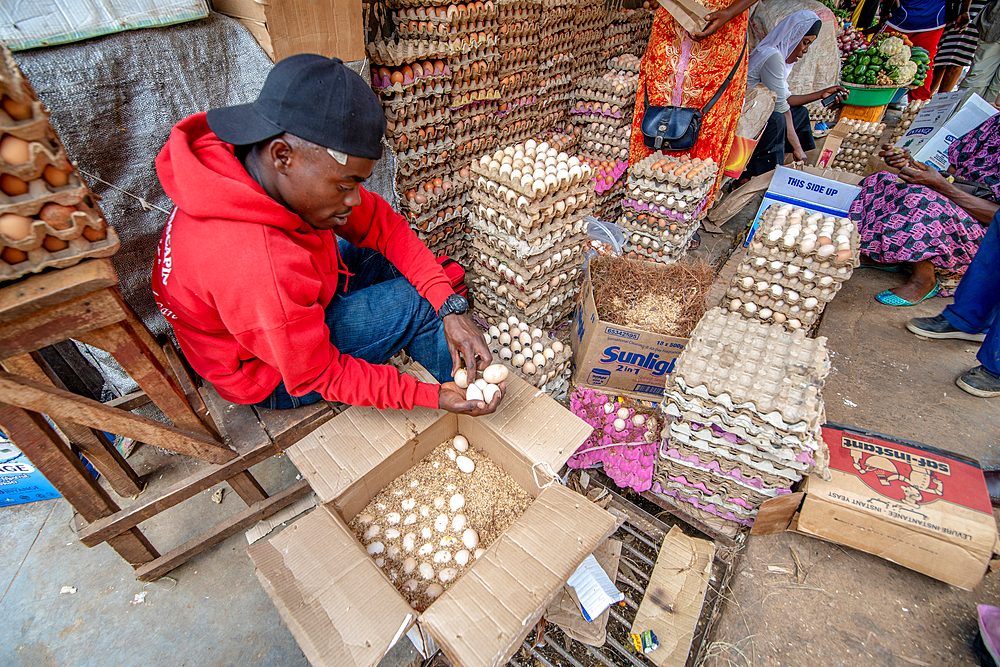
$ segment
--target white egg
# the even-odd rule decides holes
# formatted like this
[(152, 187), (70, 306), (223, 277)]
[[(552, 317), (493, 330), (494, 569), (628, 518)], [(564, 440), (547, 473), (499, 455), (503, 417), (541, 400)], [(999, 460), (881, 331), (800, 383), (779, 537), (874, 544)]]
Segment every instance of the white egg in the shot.
[(461, 508), (465, 506), (465, 497), (461, 494), (455, 494), (450, 498), (449, 504), (451, 511), (454, 512)]
[(430, 544), (431, 543), (426, 543), (421, 546), (418, 550), (418, 555), (422, 556), (426, 556), (431, 555), (434, 551), (434, 545)]
[(365, 532), (364, 537), (365, 541), (370, 541), (380, 534), (381, 529), (379, 525), (374, 524)]
[(463, 567), (468, 564), (471, 558), (471, 553), (467, 550), (464, 549), (457, 552), (454, 557), (455, 561), (458, 565)]
[(396, 512), (391, 512), (386, 515), (386, 521), (391, 525), (398, 524), (401, 520), (401, 515)]
[(496, 385), (504, 381), (507, 377), (509, 372), (506, 366), (502, 364), (494, 364), (487, 367), (483, 372), (483, 378), (488, 383)]
[(615, 419), (613, 424), (616, 431), (619, 432), (623, 431), (626, 427), (626, 421), (620, 418)]
[(470, 459), (464, 456), (458, 456), (456, 459), (456, 464), (460, 470), (464, 473), (469, 474), (473, 472), (475, 468), (474, 462)]
[(646, 421), (646, 417), (640, 414), (636, 414), (632, 419), (633, 425), (637, 427), (642, 426)]
[(455, 579), (458, 575), (458, 570), (454, 568), (445, 568), (441, 570), (438, 576), (440, 581), (446, 583)]
[(411, 525), (416, 522), (417, 518), (416, 514), (411, 513), (403, 520), (404, 525)]
[(387, 539), (394, 540), (400, 536), (400, 531), (395, 528), (390, 528), (385, 531), (385, 538)]
[(379, 554), (384, 552), (385, 548), (384, 544), (381, 542), (374, 542), (368, 545), (366, 550), (369, 555)]
[(473, 528), (467, 528), (462, 535), (462, 543), (469, 549), (475, 549), (479, 544), (479, 535)]
[(629, 418), (629, 412), (628, 408), (623, 407), (618, 409), (617, 413), (618, 418), (625, 419)]
[(442, 509), (446, 503), (446, 498), (440, 496), (435, 497), (433, 502), (435, 509)]
[(491, 403), (495, 397), (501, 392), (500, 388), (494, 384), (488, 384), (484, 392), (484, 399), (487, 403)]
[(427, 586), (424, 594), (427, 598), (432, 600), (438, 598), (444, 591), (444, 587), (437, 583), (432, 583)]
[(425, 526), (421, 529), (420, 534), (423, 539), (430, 539), (432, 533), (431, 528)]
[(461, 388), (465, 389), (469, 386), (468, 381), (467, 370), (461, 367), (455, 374), (454, 378), (454, 382)]
[(407, 557), (403, 562), (402, 566), (404, 574), (411, 574), (417, 567), (417, 561), (412, 557)]
[(459, 434), (453, 437), (453, 445), (455, 449), (460, 452), (464, 452), (468, 450), (469, 446), (469, 443), (465, 436)]
[(445, 514), (440, 514), (436, 519), (434, 525), (435, 530), (439, 532), (443, 532), (447, 530), (450, 522), (449, 517)]
[(476, 385), (470, 385), (466, 390), (466, 400), (471, 401), (485, 401), (484, 392)]
[(440, 550), (434, 554), (433, 562), (440, 564), (450, 562), (452, 556), (450, 552), (446, 550)]

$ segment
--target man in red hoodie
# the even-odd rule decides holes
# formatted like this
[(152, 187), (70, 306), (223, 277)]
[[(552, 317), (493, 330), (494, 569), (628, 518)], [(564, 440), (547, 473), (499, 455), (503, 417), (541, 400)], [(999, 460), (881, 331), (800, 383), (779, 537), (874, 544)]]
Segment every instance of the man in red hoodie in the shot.
[[(470, 379), (492, 359), (482, 333), (465, 315), (466, 301), (455, 293), (433, 255), (385, 200), (361, 187), (381, 156), (386, 123), (378, 98), (362, 78), (337, 59), (302, 53), (279, 62), (271, 71), (255, 103), (198, 113), (177, 123), (156, 161), (158, 176), (175, 206), (162, 234), (151, 282), (159, 309), (171, 325), (191, 366), (229, 401), (269, 408), (290, 408), (324, 399), (377, 407), (410, 409), (418, 405), (475, 415), (493, 412), (501, 401), (466, 401), (464, 391), (451, 381), (464, 359)], [(403, 347), (443, 384), (426, 384), (383, 364)]]

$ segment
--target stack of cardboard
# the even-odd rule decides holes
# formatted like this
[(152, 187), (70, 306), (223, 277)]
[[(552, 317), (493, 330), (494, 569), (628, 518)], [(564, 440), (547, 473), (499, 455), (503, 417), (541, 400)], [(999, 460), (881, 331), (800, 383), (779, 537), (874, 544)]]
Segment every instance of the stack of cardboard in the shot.
[(789, 492), (792, 484), (811, 472), (826, 475), (829, 454), (821, 438), (821, 426), (825, 419), (821, 387), (830, 367), (825, 338), (809, 339), (801, 331), (789, 332), (777, 325), (768, 325), (714, 308), (706, 314), (695, 329), (666, 386), (662, 410), (671, 422), (664, 428), (656, 474), (663, 493), (732, 522), (750, 526), (761, 502)]
[(549, 328), (567, 319), (572, 311), (579, 281), (587, 237), (583, 218), (591, 213), (594, 197), (590, 166), (546, 143), (530, 140), (483, 157), (472, 165), (473, 181), (470, 218), (473, 228), (473, 257), (477, 276), (472, 280), (477, 310), (492, 323), (497, 323), (502, 312), (534, 327)]
[(627, 230), (626, 252), (630, 258), (670, 263), (677, 261), (685, 254), (691, 239), (708, 209), (711, 200), (706, 196), (715, 182), (719, 166), (710, 159), (665, 157), (658, 151), (639, 162), (630, 166), (628, 188), (622, 203), (623, 211), (619, 224)]

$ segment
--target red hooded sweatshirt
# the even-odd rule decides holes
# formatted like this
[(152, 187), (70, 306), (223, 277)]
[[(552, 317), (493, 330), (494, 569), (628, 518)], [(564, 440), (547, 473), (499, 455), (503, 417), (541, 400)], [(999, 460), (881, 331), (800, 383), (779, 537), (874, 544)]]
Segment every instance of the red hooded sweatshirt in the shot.
[[(191, 366), (229, 401), (250, 405), (266, 398), (282, 380), (290, 394), (299, 396), (315, 390), (326, 399), (381, 408), (438, 407), (438, 385), (421, 383), (389, 366), (375, 365), (340, 353), (331, 343), (323, 312), (334, 296), (342, 269), (334, 231), (317, 230), (267, 195), (236, 158), (234, 148), (212, 133), (202, 112), (177, 123), (155, 163), (164, 190), (176, 205), (160, 239), (151, 285), (160, 311), (170, 323)], [(437, 310), (452, 292), (451, 285), (431, 253), (400, 216), (380, 197), (361, 189), (361, 202), (338, 233), (354, 246), (379, 250)]]

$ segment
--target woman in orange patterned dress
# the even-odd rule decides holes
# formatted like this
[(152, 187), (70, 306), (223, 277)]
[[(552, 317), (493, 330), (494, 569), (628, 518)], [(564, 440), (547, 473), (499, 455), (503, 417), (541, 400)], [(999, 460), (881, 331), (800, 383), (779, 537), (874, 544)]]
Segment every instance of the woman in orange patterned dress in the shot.
[[(645, 146), (641, 129), (641, 121), (645, 109), (644, 98), (648, 86), (650, 106), (668, 105), (700, 109), (708, 103), (732, 70), (745, 46), (748, 22), (748, 10), (757, 0), (705, 0), (701, 3), (713, 12), (706, 17), (708, 24), (704, 31), (690, 34), (662, 6), (657, 8), (649, 44), (642, 60), (631, 133), (630, 163), (635, 164), (654, 152)], [(674, 157), (688, 156), (714, 160), (719, 166), (719, 174), (709, 196), (714, 199), (721, 181), (722, 171), (728, 157), (745, 96), (749, 47), (728, 88), (703, 120), (698, 140), (690, 150), (667, 153)]]

